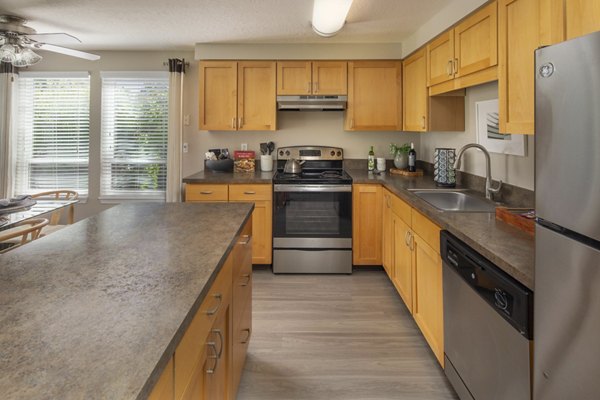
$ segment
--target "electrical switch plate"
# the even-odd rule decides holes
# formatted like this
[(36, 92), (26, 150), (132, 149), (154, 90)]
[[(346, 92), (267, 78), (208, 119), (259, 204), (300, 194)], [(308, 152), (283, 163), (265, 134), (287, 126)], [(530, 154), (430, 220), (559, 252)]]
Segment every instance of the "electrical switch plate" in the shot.
[(247, 143), (242, 143), (241, 145), (241, 149), (242, 151), (246, 151), (248, 148), (248, 147)]
[(188, 143), (183, 143), (182, 149), (183, 153), (188, 153), (189, 148), (188, 147)]
[(185, 126), (189, 126), (190, 124), (190, 115), (188, 114), (183, 116), (183, 122)]

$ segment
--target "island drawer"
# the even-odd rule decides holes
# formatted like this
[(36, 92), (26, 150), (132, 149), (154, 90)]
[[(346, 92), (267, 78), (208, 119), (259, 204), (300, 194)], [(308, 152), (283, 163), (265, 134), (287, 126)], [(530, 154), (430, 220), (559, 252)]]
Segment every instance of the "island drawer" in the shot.
[(175, 351), (175, 398), (179, 399), (184, 392), (190, 381), (190, 378), (201, 356), (204, 352), (205, 348), (204, 344), (212, 326), (219, 314), (221, 310), (227, 308), (231, 301), (232, 266), (233, 262), (230, 256), (223, 266), (178, 346)]
[(229, 201), (272, 201), (272, 185), (268, 184), (255, 184), (251, 185), (241, 184), (233, 184), (229, 186)]
[(228, 201), (228, 185), (224, 184), (186, 184), (185, 195), (185, 201), (212, 201), (210, 202), (219, 201)]

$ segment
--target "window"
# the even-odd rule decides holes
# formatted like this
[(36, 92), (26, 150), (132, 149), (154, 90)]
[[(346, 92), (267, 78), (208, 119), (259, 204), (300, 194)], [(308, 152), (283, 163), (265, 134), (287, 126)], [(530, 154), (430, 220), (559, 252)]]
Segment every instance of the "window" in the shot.
[(15, 194), (33, 193), (58, 189), (71, 189), (77, 191), (84, 198), (88, 192), (89, 126), (89, 111), (90, 81), (88, 72), (53, 73), (49, 72), (20, 72), (17, 86), (16, 121)]
[(168, 74), (163, 72), (102, 72), (102, 102), (101, 199), (165, 199), (168, 119)]

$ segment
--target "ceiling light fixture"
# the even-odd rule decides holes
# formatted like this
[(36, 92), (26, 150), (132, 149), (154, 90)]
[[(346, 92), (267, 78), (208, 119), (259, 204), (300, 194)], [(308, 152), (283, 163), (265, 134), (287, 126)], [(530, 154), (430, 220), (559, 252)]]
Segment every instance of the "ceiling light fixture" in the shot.
[(335, 35), (343, 28), (345, 21), (353, 0), (314, 0), (312, 24), (312, 28), (319, 36), (330, 37)]
[(42, 60), (41, 56), (34, 52), (28, 47), (28, 43), (24, 40), (16, 35), (9, 33), (0, 34), (0, 43), (3, 43), (0, 47), (0, 61), (8, 63), (12, 63), (13, 66), (18, 67), (26, 67), (37, 63)]

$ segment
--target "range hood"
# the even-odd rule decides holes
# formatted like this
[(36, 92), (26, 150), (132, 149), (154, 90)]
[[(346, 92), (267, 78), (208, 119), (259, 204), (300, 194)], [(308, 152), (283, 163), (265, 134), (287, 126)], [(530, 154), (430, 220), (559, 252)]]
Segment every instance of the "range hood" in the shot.
[(346, 109), (347, 100), (347, 96), (327, 95), (291, 95), (287, 96), (277, 96), (277, 102), (278, 110), (295, 111), (342, 111)]

